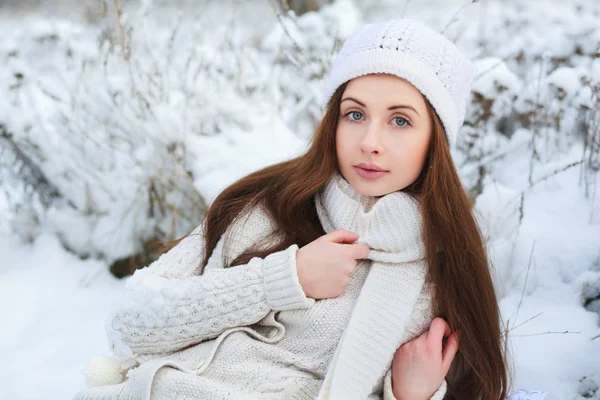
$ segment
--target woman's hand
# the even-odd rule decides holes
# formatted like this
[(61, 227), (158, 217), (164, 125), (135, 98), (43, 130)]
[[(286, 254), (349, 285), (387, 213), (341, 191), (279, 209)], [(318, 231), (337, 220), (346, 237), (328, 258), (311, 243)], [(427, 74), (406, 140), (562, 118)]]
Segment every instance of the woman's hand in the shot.
[[(448, 372), (452, 361), (458, 349), (458, 339), (457, 332), (452, 333), (449, 324), (441, 318), (435, 318), (431, 324), (430, 329), (417, 338), (401, 346), (396, 352), (392, 364), (392, 386), (394, 397), (398, 400), (428, 400), (437, 391)], [(444, 337), (448, 339), (444, 348), (442, 341)]]
[(296, 264), (299, 281), (307, 297), (317, 299), (332, 298), (341, 295), (347, 285), (359, 259), (367, 258), (370, 249), (365, 243), (351, 244), (357, 240), (360, 235), (340, 229), (322, 236), (298, 250), (296, 254)]

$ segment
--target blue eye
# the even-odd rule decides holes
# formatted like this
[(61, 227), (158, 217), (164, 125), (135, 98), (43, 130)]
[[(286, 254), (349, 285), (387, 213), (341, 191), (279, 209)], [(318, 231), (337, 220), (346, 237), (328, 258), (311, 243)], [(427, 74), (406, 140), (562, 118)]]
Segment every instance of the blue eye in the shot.
[(355, 121), (356, 121), (360, 120), (363, 115), (360, 112), (356, 111), (352, 111), (347, 114), (350, 118), (350, 120)]
[(396, 117), (394, 119), (396, 126), (401, 127), (408, 125), (409, 125), (407, 120), (405, 118), (401, 117)]

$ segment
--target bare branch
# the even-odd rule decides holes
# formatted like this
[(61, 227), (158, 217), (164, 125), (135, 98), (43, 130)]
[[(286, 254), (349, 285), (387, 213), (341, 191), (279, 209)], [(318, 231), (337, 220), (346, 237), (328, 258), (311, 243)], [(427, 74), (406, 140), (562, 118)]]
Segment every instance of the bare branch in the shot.
[(580, 160), (567, 165), (561, 168), (554, 171), (550, 174), (534, 181), (533, 180), (530, 186), (531, 187), (552, 177), (571, 168), (584, 163), (584, 160)]
[(464, 4), (460, 7), (459, 8), (447, 24), (441, 33), (444, 34), (452, 24), (458, 20), (457, 16), (468, 6), (470, 5), (478, 2), (478, 0), (472, 0), (468, 3)]
[(519, 303), (515, 312), (514, 316), (514, 320), (516, 321), (518, 316), (519, 311), (522, 304), (527, 283), (532, 261), (533, 253), (535, 245), (535, 241), (534, 240), (530, 254), (527, 271)]
[(122, 52), (125, 61), (128, 61), (129, 57), (129, 55), (127, 51), (126, 50), (124, 31), (121, 19), (121, 10), (119, 6), (118, 0), (113, 0), (116, 13), (116, 19), (119, 35)]

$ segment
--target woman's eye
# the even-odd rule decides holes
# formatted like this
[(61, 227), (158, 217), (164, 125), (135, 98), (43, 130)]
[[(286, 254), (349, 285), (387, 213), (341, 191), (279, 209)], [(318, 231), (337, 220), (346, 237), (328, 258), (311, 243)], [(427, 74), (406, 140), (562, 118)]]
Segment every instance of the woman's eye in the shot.
[(405, 118), (401, 117), (397, 117), (393, 120), (396, 125), (397, 126), (402, 127), (408, 125), (408, 121)]
[(356, 121), (360, 120), (362, 117), (362, 113), (361, 113), (357, 111), (354, 111), (347, 114), (350, 118), (351, 120)]

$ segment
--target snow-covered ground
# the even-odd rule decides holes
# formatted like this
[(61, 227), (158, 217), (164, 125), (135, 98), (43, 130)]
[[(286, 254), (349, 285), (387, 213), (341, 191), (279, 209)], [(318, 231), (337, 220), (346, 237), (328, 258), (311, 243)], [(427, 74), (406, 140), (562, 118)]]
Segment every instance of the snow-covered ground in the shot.
[(111, 8), (78, 5), (71, 10), (68, 1), (34, 8), (0, 6), (0, 216), (0, 301), (4, 315), (0, 346), (5, 361), (0, 364), (0, 399), (66, 399), (86, 384), (81, 372), (90, 356), (108, 353), (103, 327), (108, 309), (119, 297), (123, 283), (108, 273), (111, 262), (140, 250), (145, 240), (174, 238), (189, 232), (198, 222), (204, 207), (228, 184), (251, 171), (302, 152), (322, 111), (318, 103), (323, 76), (336, 43), (361, 23), (403, 15), (419, 18), (443, 30), (478, 63), (479, 72), (467, 121), (454, 155), (463, 180), (476, 198), (477, 211), (489, 239), (495, 277), (515, 371), (514, 389), (544, 390), (552, 400), (600, 398), (600, 181), (600, 4), (597, 0), (555, 1), (481, 0), (474, 4), (459, 0), (369, 1), (338, 0), (316, 13), (279, 19), (268, 1), (176, 2), (146, 0), (123, 2), (122, 39)]

